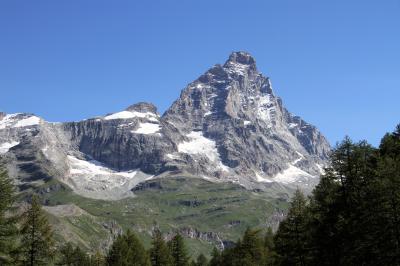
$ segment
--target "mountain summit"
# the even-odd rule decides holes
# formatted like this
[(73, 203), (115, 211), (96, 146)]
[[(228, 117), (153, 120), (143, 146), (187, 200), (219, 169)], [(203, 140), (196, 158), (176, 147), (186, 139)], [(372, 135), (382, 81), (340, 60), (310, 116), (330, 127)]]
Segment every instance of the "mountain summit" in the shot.
[(132, 195), (132, 189), (140, 183), (150, 179), (182, 175), (206, 179), (212, 182), (230, 182), (239, 184), (248, 189), (267, 189), (271, 188), (288, 189), (299, 187), (309, 190), (318, 182), (318, 177), (327, 161), (330, 146), (322, 134), (313, 126), (287, 111), (280, 98), (275, 95), (269, 79), (258, 72), (254, 58), (246, 52), (233, 52), (223, 66), (216, 64), (184, 89), (180, 96), (161, 117), (155, 106), (149, 103), (137, 103), (120, 112), (78, 122), (60, 123), (49, 123), (31, 114), (0, 115), (0, 152), (7, 161), (10, 171), (23, 188), (34, 185), (33, 178), (36, 182), (46, 178), (57, 178), (72, 188), (77, 193), (88, 197), (117, 199)]

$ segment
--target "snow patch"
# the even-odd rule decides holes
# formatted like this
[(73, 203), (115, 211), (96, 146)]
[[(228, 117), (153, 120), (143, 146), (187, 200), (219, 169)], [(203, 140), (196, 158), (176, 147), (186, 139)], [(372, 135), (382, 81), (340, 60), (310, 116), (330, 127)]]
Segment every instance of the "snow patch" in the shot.
[(11, 128), (24, 127), (38, 125), (40, 122), (40, 118), (35, 116), (26, 117), (18, 120), (17, 116), (22, 114), (18, 113), (15, 113), (17, 114), (11, 114), (7, 115), (1, 120), (0, 121), (0, 129)]
[(256, 180), (259, 182), (263, 182), (270, 183), (274, 182), (270, 179), (265, 177), (262, 177), (260, 174), (256, 173)]
[(103, 175), (116, 175), (128, 178), (132, 178), (136, 175), (136, 171), (122, 172), (117, 172), (110, 169), (104, 166), (100, 162), (93, 160), (89, 161), (81, 160), (75, 157), (68, 155), (68, 159), (70, 163), (71, 167), (70, 172), (72, 175), (77, 174)]
[(145, 113), (133, 111), (121, 111), (104, 117), (105, 120), (124, 119), (137, 118), (146, 118), (149, 120), (154, 121), (158, 121), (158, 115), (155, 114), (150, 112), (145, 112)]
[(246, 64), (242, 64), (237, 62), (229, 62), (227, 66), (227, 69), (229, 73), (234, 74), (232, 73), (238, 74), (243, 76), (243, 75), (247, 74), (249, 67), (250, 66)]
[(204, 113), (204, 117), (211, 115), (213, 113), (210, 111), (206, 111), (208, 112)]
[(300, 161), (304, 159), (304, 155), (297, 151), (296, 152), (300, 157), (292, 162), (292, 163), (290, 164), (295, 165)]
[(318, 169), (321, 174), (325, 174), (325, 171), (323, 166), (317, 163), (316, 165)]
[(249, 125), (250, 123), (251, 125), (251, 121), (245, 120), (244, 123), (245, 126)]
[(315, 177), (297, 167), (289, 163), (289, 167), (282, 172), (277, 174), (273, 179), (275, 181), (279, 183), (287, 184), (296, 182), (302, 179), (303, 178), (313, 178)]
[(19, 144), (19, 142), (13, 141), (12, 142), (8, 142), (0, 144), (0, 154), (4, 154), (8, 152), (10, 148), (11, 148)]
[(35, 116), (31, 116), (31, 117), (20, 120), (12, 127), (23, 127), (37, 125), (40, 123), (40, 118)]
[(115, 200), (133, 196), (131, 190), (134, 186), (148, 178), (150, 176), (138, 171), (116, 171), (109, 168), (97, 161), (93, 160), (88, 161), (79, 159), (68, 154), (67, 158), (70, 168), (69, 174), (64, 181), (73, 188), (75, 192), (86, 197), (98, 199), (108, 199)]
[(138, 129), (131, 131), (132, 133), (141, 134), (154, 134), (158, 132), (159, 132), (160, 128), (159, 124), (149, 123), (140, 123)]
[(275, 108), (272, 101), (271, 100), (271, 96), (269, 95), (266, 95), (259, 97), (257, 102), (258, 104), (257, 110), (256, 113), (258, 118), (265, 121), (271, 121), (274, 117), (275, 112)]
[(221, 170), (225, 171), (229, 171), (229, 167), (223, 165), (220, 159), (220, 156), (217, 149), (215, 141), (214, 141), (203, 136), (202, 132), (198, 131), (193, 131), (186, 136), (191, 140), (182, 142), (183, 143), (178, 144), (178, 152), (190, 154), (195, 155), (201, 155), (207, 157), (211, 161), (215, 163)]
[(166, 157), (170, 159), (175, 160), (180, 159), (180, 156), (178, 154), (174, 153), (168, 153), (170, 154), (166, 154)]

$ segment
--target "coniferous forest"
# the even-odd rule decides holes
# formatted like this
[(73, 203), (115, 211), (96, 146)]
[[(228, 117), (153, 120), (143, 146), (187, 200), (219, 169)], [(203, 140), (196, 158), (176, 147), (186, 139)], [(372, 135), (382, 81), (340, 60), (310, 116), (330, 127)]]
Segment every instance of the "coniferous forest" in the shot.
[(168, 265), (174, 266), (197, 265), (236, 265), (240, 266), (253, 265), (400, 265), (400, 124), (393, 133), (386, 133), (377, 149), (364, 141), (354, 143), (347, 137), (333, 149), (330, 159), (330, 164), (310, 196), (306, 196), (299, 190), (294, 194), (285, 220), (281, 222), (277, 231), (248, 228), (234, 246), (221, 251), (215, 248), (211, 254), (204, 254), (192, 259), (183, 237), (178, 234), (168, 241), (164, 239), (163, 234), (157, 228), (153, 232), (151, 248), (146, 250), (141, 241), (134, 232), (128, 231), (118, 236), (105, 254), (100, 251), (89, 255), (79, 247), (70, 243), (56, 244), (52, 229), (40, 204), (40, 199), (34, 195), (24, 204), (17, 204), (17, 193), (6, 172), (2, 171), (0, 175), (0, 265)]

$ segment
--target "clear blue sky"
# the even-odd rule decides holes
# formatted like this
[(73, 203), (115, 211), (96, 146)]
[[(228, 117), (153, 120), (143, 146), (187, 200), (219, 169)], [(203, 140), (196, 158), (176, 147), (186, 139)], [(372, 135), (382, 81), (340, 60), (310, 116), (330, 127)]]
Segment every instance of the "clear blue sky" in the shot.
[(0, 110), (10, 113), (17, 112), (35, 113), (50, 121), (78, 120), (121, 110), (137, 101), (149, 101), (157, 105), (161, 114), (176, 99), (183, 88), (215, 63), (224, 63), (231, 51), (244, 50), (253, 54), (261, 71), (271, 78), (275, 93), (281, 97), (289, 110), (317, 126), (328, 138), (332, 144), (348, 135), (355, 140), (366, 139), (376, 146), (383, 134), (393, 129), (400, 120), (400, 0), (369, 1), (363, 0), (322, 1), (318, 0), (240, 1), (229, 0), (135, 1), (65, 0), (31, 1), (5, 0), (0, 2)]

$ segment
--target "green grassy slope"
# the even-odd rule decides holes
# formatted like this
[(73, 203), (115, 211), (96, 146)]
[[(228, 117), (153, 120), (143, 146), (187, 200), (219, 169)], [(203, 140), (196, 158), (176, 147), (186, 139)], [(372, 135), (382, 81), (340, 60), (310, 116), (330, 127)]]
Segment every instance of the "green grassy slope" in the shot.
[[(90, 199), (77, 195), (67, 188), (60, 188), (54, 185), (58, 182), (53, 180), (43, 186), (39, 190), (44, 203), (49, 206), (72, 204), (83, 210), (81, 214), (50, 215), (54, 227), (60, 241), (67, 240), (79, 243), (89, 250), (105, 249), (112, 239), (112, 235), (124, 230), (131, 229), (140, 235), (147, 247), (150, 245), (152, 228), (155, 224), (166, 234), (180, 231), (187, 239), (187, 243), (192, 251), (191, 255), (196, 256), (200, 253), (209, 253), (213, 246), (219, 243), (219, 239), (225, 241), (236, 241), (247, 227), (257, 227), (261, 229), (276, 225), (276, 213), (283, 213), (287, 208), (287, 194), (281, 194), (275, 190), (261, 192), (249, 191), (235, 184), (223, 183), (212, 183), (202, 179), (182, 177), (173, 177), (147, 181), (140, 189), (135, 190), (136, 197), (115, 201), (107, 201)], [(55, 187), (59, 189), (50, 189)]]

